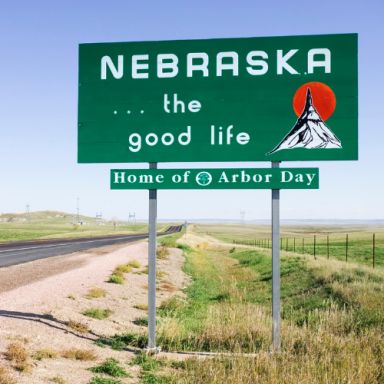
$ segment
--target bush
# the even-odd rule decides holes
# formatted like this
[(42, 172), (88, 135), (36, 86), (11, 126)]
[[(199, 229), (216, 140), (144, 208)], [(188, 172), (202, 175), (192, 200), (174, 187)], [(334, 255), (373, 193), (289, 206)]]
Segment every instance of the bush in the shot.
[(162, 247), (157, 248), (156, 255), (158, 259), (165, 260), (169, 260), (168, 254), (169, 256), (169, 251), (167, 247), (165, 246), (164, 246)]
[(138, 303), (134, 305), (134, 308), (142, 310), (148, 310), (148, 305), (145, 303)]
[(138, 317), (140, 318), (136, 318), (133, 322), (135, 325), (142, 326), (148, 326), (148, 317)]
[(124, 278), (118, 275), (114, 274), (112, 275), (111, 275), (108, 281), (110, 283), (118, 284), (123, 285), (125, 284), (125, 282)]
[(87, 299), (97, 298), (104, 297), (106, 296), (107, 292), (103, 289), (99, 287), (95, 287), (91, 289), (86, 296)]
[(56, 358), (58, 357), (58, 353), (49, 349), (44, 349), (36, 352), (32, 357), (34, 359), (40, 361), (45, 358)]
[(106, 374), (111, 376), (114, 377), (131, 377), (127, 371), (122, 367), (119, 365), (120, 363), (119, 361), (113, 358), (108, 358), (104, 363), (96, 367), (88, 368), (88, 370), (94, 373), (102, 374)]
[(93, 361), (97, 359), (97, 355), (91, 350), (85, 350), (73, 348), (71, 349), (66, 350), (62, 353), (62, 357), (69, 359), (81, 361)]
[(82, 333), (89, 333), (89, 331), (87, 327), (87, 325), (83, 324), (83, 323), (72, 320), (70, 320), (65, 324), (70, 328), (71, 328), (76, 331)]
[(132, 272), (132, 267), (130, 265), (126, 264), (120, 264), (122, 265), (118, 265), (115, 269), (114, 273), (116, 274), (116, 272), (121, 271), (123, 273), (128, 273)]
[(137, 261), (135, 260), (130, 261), (127, 265), (128, 265), (134, 268), (141, 268), (141, 264)]
[(114, 312), (108, 309), (92, 308), (90, 308), (88, 309), (82, 313), (83, 315), (96, 319), (102, 320), (109, 317), (109, 316)]

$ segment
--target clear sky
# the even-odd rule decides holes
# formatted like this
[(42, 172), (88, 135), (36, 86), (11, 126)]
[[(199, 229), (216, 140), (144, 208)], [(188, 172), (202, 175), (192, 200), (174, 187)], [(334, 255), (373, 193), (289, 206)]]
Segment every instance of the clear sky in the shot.
[[(0, 149), (0, 212), (22, 212), (28, 202), (32, 211), (49, 209), (75, 213), (77, 200), (79, 196), (81, 213), (94, 216), (96, 212), (102, 212), (105, 218), (118, 217), (126, 220), (129, 212), (136, 212), (136, 218), (146, 219), (148, 212), (148, 191), (110, 191), (109, 186), (109, 168), (139, 167), (127, 164), (77, 164), (77, 110), (78, 44), (99, 42), (245, 37), (343, 33), (359, 33), (359, 161), (347, 162), (317, 162), (283, 163), (282, 166), (314, 166), (320, 168), (320, 190), (281, 191), (282, 219), (384, 219), (384, 179), (383, 174), (384, 152), (384, 94), (384, 0), (324, 0), (320, 2), (303, 1), (205, 0), (184, 1), (180, 0), (108, 0), (44, 0), (2, 0), (0, 14)], [(246, 210), (246, 220), (268, 219), (270, 215), (270, 191), (239, 191), (158, 191), (158, 218), (195, 219), (201, 218), (240, 219), (240, 210)], [(206, 163), (168, 164), (160, 164), (158, 168), (204, 167)], [(264, 167), (267, 163), (241, 163), (235, 166)], [(212, 167), (231, 167), (235, 164), (213, 163)], [(138, 164), (145, 169), (147, 164)]]

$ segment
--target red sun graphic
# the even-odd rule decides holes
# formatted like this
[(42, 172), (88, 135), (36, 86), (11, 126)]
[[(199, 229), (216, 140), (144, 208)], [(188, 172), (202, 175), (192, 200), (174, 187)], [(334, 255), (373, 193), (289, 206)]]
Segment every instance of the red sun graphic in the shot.
[(297, 90), (294, 96), (293, 101), (293, 108), (297, 116), (299, 117), (303, 111), (305, 105), (306, 99), (307, 89), (310, 88), (314, 107), (320, 115), (324, 122), (326, 120), (333, 114), (336, 106), (336, 98), (334, 93), (331, 88), (324, 84), (319, 82), (311, 82), (303, 85)]

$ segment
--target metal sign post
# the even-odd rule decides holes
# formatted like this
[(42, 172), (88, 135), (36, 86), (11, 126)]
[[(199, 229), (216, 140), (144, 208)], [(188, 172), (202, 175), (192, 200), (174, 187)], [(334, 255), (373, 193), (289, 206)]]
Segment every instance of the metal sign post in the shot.
[(184, 224), (185, 230), (185, 238), (187, 236), (187, 232), (188, 224), (186, 220)]
[[(156, 343), (156, 261), (157, 235), (156, 231), (157, 213), (157, 189), (149, 189), (149, 235), (148, 258), (148, 348), (148, 352), (157, 352)], [(157, 169), (157, 163), (149, 163), (149, 169)]]
[[(280, 250), (279, 246), (280, 240), (280, 189), (272, 189), (272, 318), (273, 322), (272, 329), (273, 347), (273, 351), (278, 351), (280, 348)], [(272, 162), (272, 168), (279, 168), (280, 162)]]

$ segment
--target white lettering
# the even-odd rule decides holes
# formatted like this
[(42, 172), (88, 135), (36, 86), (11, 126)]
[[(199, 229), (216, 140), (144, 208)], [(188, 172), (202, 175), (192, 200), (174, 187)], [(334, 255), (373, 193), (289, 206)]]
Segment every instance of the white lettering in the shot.
[(127, 179), (129, 183), (132, 183), (136, 182), (137, 179), (135, 175), (129, 175)]
[(306, 184), (309, 185), (310, 185), (314, 178), (315, 178), (316, 174), (311, 174), (313, 175), (309, 174), (306, 174), (307, 177), (309, 181), (310, 182)]
[(125, 172), (120, 172), (120, 176), (119, 176), (119, 172), (115, 172), (115, 183), (119, 183), (119, 177), (122, 180), (120, 182), (123, 183), (125, 183)]
[(244, 133), (239, 133), (236, 137), (237, 142), (242, 145), (244, 145), (248, 143), (250, 139), (250, 136), (246, 133), (242, 132)]
[(149, 68), (149, 67), (148, 63), (143, 64), (139, 64), (138, 61), (148, 60), (149, 59), (149, 55), (133, 55), (132, 58), (132, 78), (148, 78), (148, 73), (138, 73), (138, 70), (144, 70)]
[(179, 101), (177, 98), (177, 94), (174, 94), (174, 113), (177, 113), (177, 106), (180, 105), (181, 107), (181, 112), (184, 113), (185, 111), (185, 105), (183, 101)]
[(192, 112), (198, 112), (201, 108), (201, 103), (199, 101), (193, 100), (195, 101), (191, 101), (188, 105), (188, 109)]
[(215, 143), (215, 127), (213, 124), (211, 127), (211, 145), (214, 145)]
[[(128, 148), (133, 152), (138, 152), (141, 148), (141, 137), (140, 135), (135, 133), (136, 134), (131, 134), (129, 137), (129, 143), (132, 145)], [(135, 138), (136, 138), (136, 141), (132, 140)]]
[[(146, 136), (146, 142), (149, 146), (153, 146), (157, 144), (158, 140), (158, 138), (156, 134), (152, 133), (151, 133)], [(153, 140), (151, 143), (150, 138), (153, 138)]]
[(140, 175), (139, 178), (139, 183), (153, 183), (153, 176), (151, 175)]
[(236, 180), (239, 176), (239, 174), (233, 174), (232, 177), (232, 182), (235, 183), (238, 181)]
[(175, 183), (179, 183), (181, 180), (181, 176), (179, 175), (173, 175), (172, 177), (172, 181)]
[[(322, 49), (311, 49), (308, 53), (308, 73), (314, 73), (314, 67), (324, 67), (325, 69), (325, 73), (331, 73), (331, 53), (329, 49), (324, 48)], [(314, 61), (314, 56), (316, 55), (324, 55), (324, 60), (322, 61)]]
[[(280, 181), (285, 182), (290, 182), (293, 178), (293, 174), (291, 172), (287, 171), (283, 171), (281, 172), (282, 180)], [(286, 179), (286, 174), (288, 177), (288, 179)]]
[(241, 182), (244, 183), (244, 182), (247, 183), (250, 181), (251, 177), (247, 174), (246, 175), (245, 171), (242, 171), (241, 174)]
[(262, 181), (262, 176), (259, 174), (255, 174), (253, 177), (253, 181), (257, 183)]
[(295, 177), (295, 182), (303, 182), (303, 175), (301, 174), (296, 174)]
[(162, 175), (157, 175), (156, 178), (156, 182), (158, 183), (162, 183), (164, 178), (164, 176)]
[[(191, 139), (191, 128), (189, 125), (187, 128), (187, 132), (179, 135), (178, 140), (181, 145), (188, 145), (190, 143)], [(183, 137), (186, 137), (186, 141), (182, 141)]]
[(283, 56), (283, 51), (278, 49), (277, 54), (277, 74), (282, 74), (283, 72), (283, 68), (292, 74), (297, 74), (299, 73), (286, 62), (299, 50), (297, 49), (293, 49)]
[[(174, 141), (174, 136), (170, 133), (166, 133), (162, 136), (161, 140), (164, 145), (171, 145)], [(168, 137), (171, 139), (168, 141), (166, 141), (167, 136)]]
[(232, 125), (228, 127), (227, 130), (227, 144), (230, 145), (231, 141), (231, 139), (233, 136), (234, 135), (230, 133), (232, 132), (230, 132), (233, 127), (233, 125)]
[(168, 101), (168, 96), (166, 93), (164, 96), (164, 110), (168, 113), (170, 113), (170, 109), (169, 111), (168, 106), (170, 103), (170, 101)]
[(191, 171), (186, 171), (184, 174), (184, 183), (188, 183), (188, 179), (190, 172)]
[[(178, 58), (176, 55), (172, 54), (159, 54), (157, 57), (157, 76), (160, 78), (168, 78), (175, 77), (178, 73)], [(172, 60), (172, 62), (170, 62), (164, 63), (164, 60)], [(164, 69), (171, 69), (171, 71), (164, 72)]]
[(230, 182), (229, 181), (225, 173), (226, 172), (223, 172), (218, 182), (220, 183), (224, 181), (226, 183)]
[(108, 66), (114, 78), (119, 79), (123, 76), (123, 55), (119, 55), (118, 58), (118, 68), (117, 70), (109, 56), (104, 56), (101, 60), (101, 79), (106, 79), (107, 77), (107, 66)]
[[(207, 54), (205, 53), (189, 53), (187, 56), (187, 77), (192, 77), (193, 71), (202, 71), (204, 77), (208, 77), (208, 66), (209, 58)], [(202, 59), (202, 64), (193, 64), (193, 59)]]
[[(225, 70), (232, 70), (233, 76), (238, 76), (238, 54), (235, 52), (219, 52), (217, 56), (217, 76), (222, 76), (222, 71)], [(223, 58), (230, 58), (232, 59), (232, 63), (228, 64), (224, 64), (223, 62)]]
[(265, 176), (266, 180), (264, 181), (269, 182), (271, 181), (268, 179), (272, 177), (272, 174), (268, 174), (266, 175)]
[[(249, 74), (254, 75), (261, 75), (265, 74), (268, 70), (268, 63), (262, 60), (254, 60), (253, 57), (262, 57), (263, 59), (267, 59), (268, 57), (267, 53), (263, 51), (252, 51), (250, 52), (249, 52), (246, 59), (248, 64), (252, 66), (250, 67), (246, 67), (247, 70)], [(254, 66), (261, 66), (261, 68), (260, 69), (256, 69), (252, 68)]]

